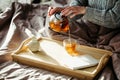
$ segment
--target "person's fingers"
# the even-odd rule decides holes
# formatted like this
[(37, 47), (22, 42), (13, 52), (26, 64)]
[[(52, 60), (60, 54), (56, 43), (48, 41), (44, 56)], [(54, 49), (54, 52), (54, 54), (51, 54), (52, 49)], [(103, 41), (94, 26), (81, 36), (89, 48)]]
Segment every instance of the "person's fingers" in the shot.
[(49, 14), (50, 16), (54, 14), (57, 10), (57, 8), (52, 8), (51, 10), (50, 8)]
[(78, 15), (78, 13), (73, 13), (75, 14), (71, 14), (70, 17), (71, 18), (76, 17), (74, 16)]
[(80, 14), (82, 14), (83, 10), (82, 11), (82, 7), (78, 6), (74, 7), (76, 6), (72, 7), (68, 7), (63, 10), (62, 11), (63, 16), (70, 16), (68, 17), (72, 18), (77, 15)]
[(64, 9), (60, 7), (58, 7), (50, 9), (49, 14), (50, 16), (57, 12), (60, 12)]
[(67, 16), (71, 14), (73, 12), (68, 9), (66, 10), (65, 10), (61, 12), (63, 16)]
[(61, 12), (63, 13), (67, 11), (70, 11), (71, 9), (71, 7), (68, 7), (64, 8)]
[(65, 9), (61, 11), (62, 15), (64, 16), (68, 16), (72, 14), (73, 12), (72, 7), (66, 7)]
[(50, 12), (52, 8), (53, 10), (53, 7), (49, 7), (48, 10), (48, 16), (51, 16)]
[(75, 15), (79, 12), (78, 11), (76, 8), (72, 7), (67, 7), (69, 8), (65, 8), (62, 12), (63, 17), (64, 16), (68, 16)]

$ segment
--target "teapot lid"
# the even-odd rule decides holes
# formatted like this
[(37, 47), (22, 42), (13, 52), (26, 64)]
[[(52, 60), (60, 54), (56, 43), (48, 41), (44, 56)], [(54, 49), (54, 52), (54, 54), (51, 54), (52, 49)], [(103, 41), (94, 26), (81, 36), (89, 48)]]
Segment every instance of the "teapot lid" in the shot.
[(63, 21), (62, 14), (63, 13), (58, 12), (54, 14), (56, 19), (57, 19), (61, 21)]

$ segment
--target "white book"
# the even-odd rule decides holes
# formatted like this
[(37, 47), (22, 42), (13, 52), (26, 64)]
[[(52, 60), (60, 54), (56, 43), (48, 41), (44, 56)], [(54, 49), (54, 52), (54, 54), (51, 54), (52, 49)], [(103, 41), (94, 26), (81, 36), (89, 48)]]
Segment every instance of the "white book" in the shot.
[(43, 41), (45, 40), (41, 41), (40, 45), (41, 49), (42, 50), (49, 56), (58, 62), (60, 65), (74, 70), (75, 69), (79, 69), (93, 66), (97, 65), (99, 62), (99, 60), (98, 60), (92, 56), (87, 54), (82, 55), (78, 56), (70, 56), (67, 52), (64, 48), (62, 48), (64, 47), (59, 44), (55, 42), (49, 41)]

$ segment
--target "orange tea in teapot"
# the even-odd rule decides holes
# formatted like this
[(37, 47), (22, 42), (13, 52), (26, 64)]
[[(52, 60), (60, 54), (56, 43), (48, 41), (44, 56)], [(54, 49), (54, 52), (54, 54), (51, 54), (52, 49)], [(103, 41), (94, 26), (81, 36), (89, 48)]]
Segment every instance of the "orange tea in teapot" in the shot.
[(49, 25), (51, 29), (57, 32), (67, 32), (69, 30), (69, 26), (67, 17), (63, 16), (59, 13), (57, 13), (53, 14), (50, 18)]

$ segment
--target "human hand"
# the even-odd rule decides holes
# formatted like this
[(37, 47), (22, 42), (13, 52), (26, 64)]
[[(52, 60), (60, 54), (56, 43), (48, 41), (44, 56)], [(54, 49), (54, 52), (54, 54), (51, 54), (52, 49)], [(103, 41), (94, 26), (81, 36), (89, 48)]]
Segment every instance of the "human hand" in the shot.
[(50, 16), (57, 12), (61, 12), (64, 8), (60, 7), (57, 7), (53, 8), (55, 7), (50, 7), (50, 9), (48, 11), (48, 16)]
[(61, 11), (62, 15), (65, 16), (70, 16), (68, 17), (72, 18), (77, 15), (80, 14), (85, 14), (86, 10), (86, 7), (82, 6), (72, 6), (68, 7), (64, 8), (65, 9)]

